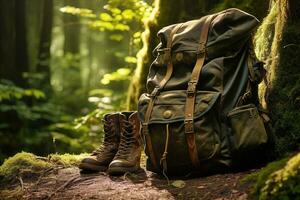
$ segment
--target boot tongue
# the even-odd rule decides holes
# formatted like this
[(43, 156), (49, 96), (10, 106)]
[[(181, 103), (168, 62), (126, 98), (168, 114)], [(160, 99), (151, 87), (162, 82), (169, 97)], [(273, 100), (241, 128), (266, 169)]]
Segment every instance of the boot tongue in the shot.
[(117, 118), (119, 114), (117, 113), (113, 113), (111, 114), (106, 114), (104, 117), (105, 120), (113, 119), (111, 120), (117, 119)]
[(132, 134), (132, 127), (130, 123), (129, 122), (129, 118), (131, 115), (131, 113), (129, 112), (123, 112), (121, 113), (120, 114), (120, 125), (123, 126), (123, 130), (126, 130), (123, 133), (124, 136), (131, 136)]
[(127, 116), (122, 113), (119, 113), (119, 116), (120, 122), (127, 121)]
[(129, 121), (135, 121), (137, 117), (137, 112), (134, 112), (131, 114), (130, 115), (128, 118)]

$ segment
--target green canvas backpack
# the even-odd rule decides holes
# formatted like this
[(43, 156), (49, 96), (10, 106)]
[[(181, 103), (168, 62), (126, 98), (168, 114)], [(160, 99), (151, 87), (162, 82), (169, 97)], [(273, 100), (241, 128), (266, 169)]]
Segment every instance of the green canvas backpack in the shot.
[[(190, 173), (205, 174), (227, 171), (234, 166), (242, 165), (253, 162), (258, 158), (268, 142), (268, 138), (261, 113), (258, 108), (257, 86), (264, 76), (263, 64), (257, 60), (252, 47), (251, 35), (254, 29), (258, 24), (258, 20), (253, 16), (240, 10), (233, 8), (221, 12), (183, 23), (168, 26), (161, 29), (157, 34), (161, 41), (154, 51), (158, 55), (150, 67), (147, 82), (148, 93), (141, 95), (138, 105), (139, 117), (142, 123), (142, 135), (145, 146), (145, 152), (148, 157), (146, 166), (148, 170), (169, 175), (182, 175)], [(265, 114), (264, 119), (268, 119)]]

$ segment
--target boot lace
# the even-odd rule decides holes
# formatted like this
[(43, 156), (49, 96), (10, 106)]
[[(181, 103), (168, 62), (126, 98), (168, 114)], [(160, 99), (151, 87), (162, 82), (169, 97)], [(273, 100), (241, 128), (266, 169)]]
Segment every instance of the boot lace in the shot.
[(133, 128), (134, 130), (134, 125), (131, 123), (127, 121), (125, 121), (123, 126), (121, 128), (122, 134), (120, 142), (118, 151), (116, 155), (116, 158), (120, 158), (123, 159), (127, 157), (130, 153), (130, 149), (131, 150), (133, 145), (136, 141), (136, 139), (134, 137)]
[(92, 155), (96, 155), (104, 153), (107, 149), (108, 147), (113, 145), (113, 141), (115, 137), (115, 128), (112, 121), (111, 120), (105, 121), (107, 120), (102, 120), (102, 122), (104, 126), (104, 140), (102, 144), (101, 144), (99, 148), (95, 149), (92, 153)]

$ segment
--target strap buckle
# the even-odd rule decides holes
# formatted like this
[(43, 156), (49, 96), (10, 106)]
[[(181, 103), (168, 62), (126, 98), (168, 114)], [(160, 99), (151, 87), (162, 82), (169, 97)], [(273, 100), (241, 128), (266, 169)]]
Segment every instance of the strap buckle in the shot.
[(148, 127), (148, 123), (142, 123), (142, 133), (144, 136), (148, 135), (149, 132)]
[(190, 81), (189, 83), (188, 81), (187, 95), (190, 97), (195, 95), (197, 83), (192, 81)]
[(157, 85), (153, 90), (149, 96), (153, 98), (153, 97), (157, 96), (158, 93), (160, 89)]
[(185, 129), (185, 133), (188, 134), (194, 133), (193, 119), (185, 119), (184, 121)]
[(205, 44), (204, 42), (200, 42), (198, 48), (197, 53), (198, 57), (200, 55), (204, 55), (206, 51)]
[(167, 60), (171, 60), (171, 48), (166, 48), (168, 47), (156, 50), (160, 53), (161, 52), (165, 53), (164, 54), (164, 58)]

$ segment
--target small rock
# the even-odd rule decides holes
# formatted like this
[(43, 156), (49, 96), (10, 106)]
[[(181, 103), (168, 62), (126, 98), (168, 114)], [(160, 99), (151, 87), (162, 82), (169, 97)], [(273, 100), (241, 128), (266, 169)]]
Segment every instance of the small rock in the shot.
[(248, 195), (245, 193), (241, 195), (236, 199), (239, 200), (247, 200), (248, 199)]
[(238, 193), (238, 190), (231, 190), (231, 191), (233, 194)]

